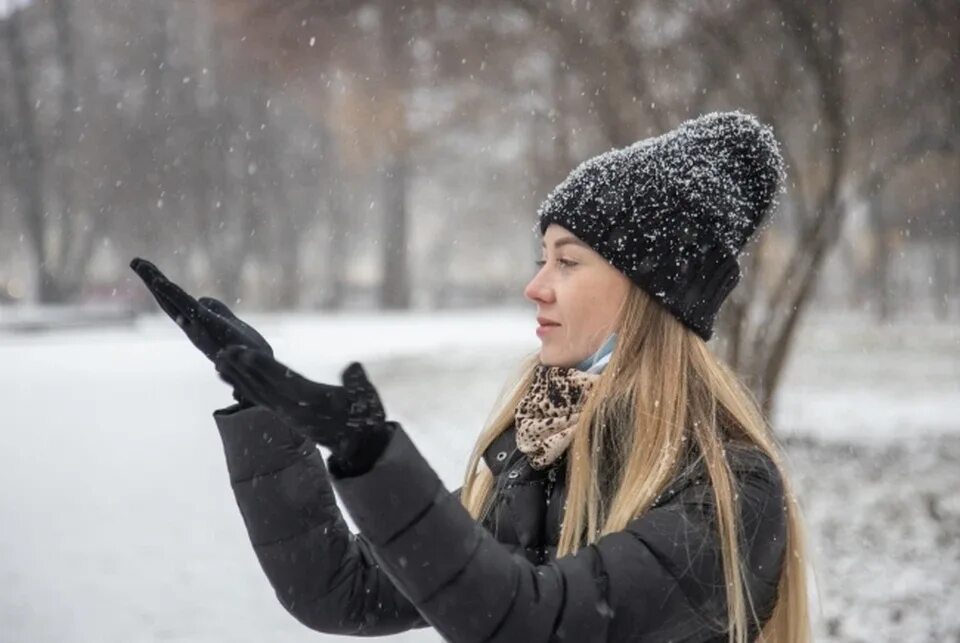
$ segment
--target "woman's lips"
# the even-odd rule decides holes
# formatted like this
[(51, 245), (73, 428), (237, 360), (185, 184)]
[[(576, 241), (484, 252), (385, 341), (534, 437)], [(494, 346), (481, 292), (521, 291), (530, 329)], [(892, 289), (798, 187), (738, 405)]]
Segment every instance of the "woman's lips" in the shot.
[(537, 327), (536, 332), (539, 338), (548, 333), (554, 329), (559, 328), (558, 324), (542, 324)]

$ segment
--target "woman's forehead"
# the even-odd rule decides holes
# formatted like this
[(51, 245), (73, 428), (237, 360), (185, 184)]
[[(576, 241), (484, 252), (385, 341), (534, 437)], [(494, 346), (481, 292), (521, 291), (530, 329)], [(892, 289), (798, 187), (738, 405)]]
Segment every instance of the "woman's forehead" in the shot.
[(589, 245), (582, 241), (571, 232), (565, 228), (556, 224), (551, 224), (542, 239), (541, 243), (541, 247), (545, 247), (549, 245), (555, 247), (571, 244), (589, 249)]

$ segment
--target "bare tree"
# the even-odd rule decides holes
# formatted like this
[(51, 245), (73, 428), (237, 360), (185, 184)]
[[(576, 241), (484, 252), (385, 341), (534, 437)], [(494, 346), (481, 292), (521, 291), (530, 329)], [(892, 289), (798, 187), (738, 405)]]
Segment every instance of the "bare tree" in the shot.
[(13, 163), (11, 173), (19, 207), (28, 234), (38, 277), (38, 299), (43, 302), (58, 301), (63, 298), (55, 276), (52, 272), (46, 242), (46, 211), (43, 194), (47, 165), (43, 151), (36, 117), (24, 26), (24, 9), (14, 9), (0, 23), (0, 37), (8, 57), (12, 80), (11, 85), (13, 92), (13, 136), (8, 132), (7, 136), (14, 139), (6, 145), (12, 152)]

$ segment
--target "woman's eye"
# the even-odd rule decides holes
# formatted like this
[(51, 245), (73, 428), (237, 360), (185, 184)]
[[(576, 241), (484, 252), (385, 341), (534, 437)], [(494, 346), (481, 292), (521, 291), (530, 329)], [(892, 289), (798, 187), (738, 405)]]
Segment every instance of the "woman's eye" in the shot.
[[(563, 266), (568, 268), (577, 265), (576, 262), (564, 259), (558, 259), (557, 262)], [(542, 268), (546, 264), (546, 260), (539, 260), (534, 262), (538, 268)]]

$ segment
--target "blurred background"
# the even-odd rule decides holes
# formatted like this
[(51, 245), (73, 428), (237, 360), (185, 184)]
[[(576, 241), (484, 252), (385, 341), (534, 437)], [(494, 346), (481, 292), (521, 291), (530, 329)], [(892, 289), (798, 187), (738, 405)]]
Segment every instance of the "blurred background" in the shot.
[[(263, 332), (283, 360), (315, 378), (334, 380), (348, 360), (364, 359), (392, 414), (403, 421), (450, 488), (459, 484), (472, 442), (523, 355), (536, 351), (534, 307), (521, 293), (539, 255), (535, 208), (575, 165), (591, 156), (665, 131), (710, 110), (745, 109), (774, 127), (788, 165), (788, 184), (772, 221), (742, 259), (743, 279), (723, 308), (712, 347), (754, 388), (787, 451), (809, 526), (817, 603), (817, 641), (960, 641), (960, 458), (960, 12), (953, 0), (733, 0), (729, 2), (629, 0), (406, 0), (222, 0), (202, 2), (147, 0), (0, 0), (0, 352), (3, 419), (0, 454), (0, 641), (190, 641), (335, 640), (307, 631), (282, 611), (256, 563), (230, 492), (211, 412), (230, 403), (229, 392), (126, 266), (135, 255), (150, 259), (190, 293), (220, 297)], [(438, 640), (424, 630), (394, 640)]]

